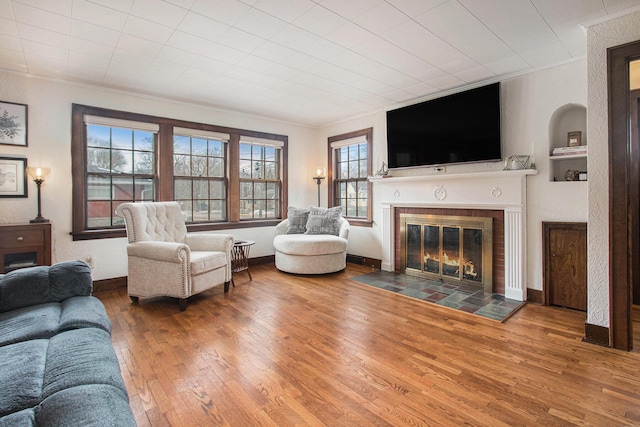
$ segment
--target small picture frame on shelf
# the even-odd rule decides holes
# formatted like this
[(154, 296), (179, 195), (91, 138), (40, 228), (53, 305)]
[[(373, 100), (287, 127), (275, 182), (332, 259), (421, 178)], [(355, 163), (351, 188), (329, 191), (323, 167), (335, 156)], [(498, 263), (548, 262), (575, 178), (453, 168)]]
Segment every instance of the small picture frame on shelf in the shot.
[(510, 155), (505, 161), (504, 170), (517, 170), (528, 169), (529, 167), (530, 156), (526, 155)]
[(573, 132), (568, 132), (567, 137), (567, 145), (568, 147), (572, 147), (581, 146), (582, 144), (582, 132), (580, 131), (571, 131)]

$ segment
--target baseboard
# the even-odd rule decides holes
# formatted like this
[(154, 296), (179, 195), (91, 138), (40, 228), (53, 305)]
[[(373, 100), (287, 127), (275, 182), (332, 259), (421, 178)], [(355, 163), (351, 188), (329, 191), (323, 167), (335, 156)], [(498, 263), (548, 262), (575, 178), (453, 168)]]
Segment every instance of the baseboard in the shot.
[(527, 289), (527, 302), (541, 304), (543, 303), (543, 291), (539, 290), (531, 289)]
[(377, 259), (371, 258), (355, 255), (347, 254), (346, 261), (353, 264), (364, 265), (376, 269), (381, 269), (381, 260)]
[(268, 255), (270, 256), (266, 256), (251, 258), (249, 258), (249, 265), (255, 265), (271, 263), (275, 263), (275, 255)]
[(121, 277), (99, 280), (93, 281), (93, 292), (100, 292), (118, 289), (127, 287), (127, 277)]
[(609, 329), (610, 328), (591, 324), (585, 322), (585, 335), (582, 340), (584, 342), (595, 344), (607, 347), (610, 347), (609, 336)]

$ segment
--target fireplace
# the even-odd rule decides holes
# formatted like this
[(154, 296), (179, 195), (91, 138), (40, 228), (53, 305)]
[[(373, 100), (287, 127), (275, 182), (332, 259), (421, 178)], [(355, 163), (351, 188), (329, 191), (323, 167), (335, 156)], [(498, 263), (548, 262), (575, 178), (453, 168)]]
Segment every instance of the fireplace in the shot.
[(399, 271), (400, 265), (399, 213), (417, 210), (427, 210), (426, 214), (485, 216), (493, 216), (493, 292), (504, 294), (507, 298), (522, 301), (526, 301), (526, 258), (524, 254), (526, 246), (526, 176), (537, 174), (536, 170), (510, 170), (508, 171), (497, 171), (376, 178), (370, 178), (381, 202), (382, 212), (379, 220), (382, 232), (382, 259), (381, 268), (386, 271)]
[(450, 215), (425, 215), (406, 213), (400, 213), (400, 255), (400, 272), (455, 284), (466, 284), (488, 292), (493, 292), (492, 268), (493, 248), (493, 222), (491, 217), (454, 216)]

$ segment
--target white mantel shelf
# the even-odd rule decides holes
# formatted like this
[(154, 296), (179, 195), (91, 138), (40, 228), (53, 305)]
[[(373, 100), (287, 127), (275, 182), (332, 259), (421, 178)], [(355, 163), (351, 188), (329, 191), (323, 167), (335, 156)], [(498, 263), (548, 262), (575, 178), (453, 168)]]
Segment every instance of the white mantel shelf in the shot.
[(369, 177), (382, 205), (383, 250), (382, 269), (388, 271), (394, 271), (395, 255), (394, 233), (395, 229), (393, 210), (398, 207), (426, 207), (492, 209), (504, 211), (505, 231), (505, 297), (521, 301), (526, 301), (526, 259), (524, 252), (526, 245), (526, 176), (538, 174), (538, 170), (524, 169), (482, 172), (392, 177)]

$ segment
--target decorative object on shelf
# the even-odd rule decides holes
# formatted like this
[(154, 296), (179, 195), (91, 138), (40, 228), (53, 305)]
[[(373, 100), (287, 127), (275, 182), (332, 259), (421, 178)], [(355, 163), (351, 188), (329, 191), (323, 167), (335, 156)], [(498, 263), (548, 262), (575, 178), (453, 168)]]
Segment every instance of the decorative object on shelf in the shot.
[(28, 191), (26, 175), (26, 169), (27, 159), (20, 157), (0, 157), (0, 197), (5, 198), (13, 198), (28, 197)]
[(8, 145), (27, 146), (27, 134), (28, 130), (27, 121), (27, 105), (0, 101), (0, 144)]
[(580, 172), (576, 170), (567, 170), (565, 174), (565, 177), (566, 181), (578, 181), (579, 179)]
[(375, 176), (387, 176), (389, 172), (386, 162), (383, 161), (381, 167), (377, 172), (376, 170)]
[(579, 173), (579, 181), (587, 181), (588, 179), (588, 173), (585, 171)]
[(50, 168), (36, 167), (28, 167), (27, 169), (28, 173), (36, 184), (37, 186), (37, 205), (38, 209), (36, 218), (29, 221), (32, 223), (48, 223), (49, 219), (44, 218), (41, 213), (41, 187), (50, 172)]
[(510, 155), (505, 161), (504, 170), (517, 170), (528, 169), (529, 165), (530, 156), (526, 155)]
[(567, 146), (570, 147), (574, 147), (581, 146), (582, 144), (582, 132), (580, 131), (571, 131), (573, 132), (568, 132), (567, 137)]
[(588, 153), (588, 145), (580, 145), (578, 146), (558, 147), (554, 148), (552, 152), (552, 156), (556, 157), (556, 156), (579, 155), (583, 155)]
[(437, 185), (435, 189), (434, 190), (434, 196), (437, 200), (441, 201), (445, 199), (447, 196), (447, 192), (443, 185)]
[(319, 166), (315, 168), (313, 179), (317, 181), (316, 182), (318, 186), (318, 202), (317, 206), (320, 206), (320, 186), (322, 182), (326, 177), (326, 172), (327, 172), (326, 168), (322, 167), (323, 166)]

